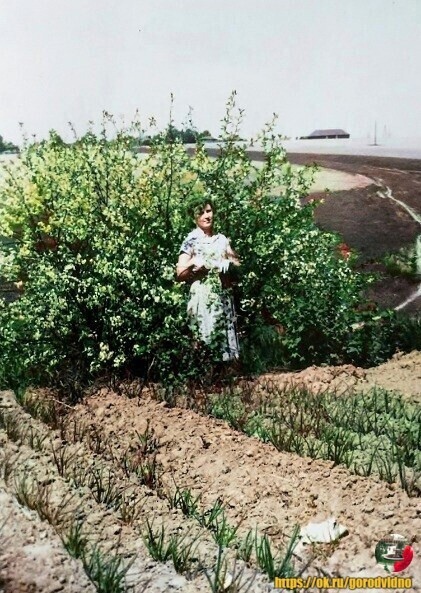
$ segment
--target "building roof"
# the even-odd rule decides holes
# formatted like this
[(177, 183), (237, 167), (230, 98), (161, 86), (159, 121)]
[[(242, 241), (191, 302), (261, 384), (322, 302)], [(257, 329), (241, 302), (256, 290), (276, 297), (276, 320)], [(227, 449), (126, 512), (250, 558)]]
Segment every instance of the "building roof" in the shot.
[(343, 135), (347, 135), (347, 131), (346, 133), (343, 129), (324, 129), (320, 130), (316, 130), (312, 132), (309, 136), (309, 137), (314, 136), (330, 136)]

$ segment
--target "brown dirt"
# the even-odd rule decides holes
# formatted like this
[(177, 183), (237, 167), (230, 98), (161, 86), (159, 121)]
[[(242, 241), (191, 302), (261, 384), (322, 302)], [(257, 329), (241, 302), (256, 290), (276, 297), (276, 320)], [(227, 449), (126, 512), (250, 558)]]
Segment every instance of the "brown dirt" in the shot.
[(419, 230), (419, 226), (406, 211), (390, 200), (383, 199), (377, 195), (378, 187), (373, 184), (365, 188), (361, 188), (324, 194), (316, 194), (311, 197), (323, 198), (323, 202), (317, 208), (315, 214), (316, 221), (322, 229), (338, 232), (349, 245), (363, 255), (364, 260), (369, 260), (380, 256), (388, 252), (395, 252), (403, 246), (414, 243)]
[(398, 391), (421, 404), (421, 352), (415, 351), (406, 355), (399, 353), (394, 356), (392, 360), (379, 366), (366, 371), (364, 380), (359, 386), (366, 387), (377, 385), (386, 389)]
[[(363, 264), (386, 254), (414, 244), (417, 236), (420, 232), (420, 226), (402, 207), (390, 200), (381, 197), (376, 193), (380, 188), (374, 184), (365, 188), (318, 195), (325, 200), (316, 210), (315, 217), (321, 228), (340, 233), (346, 242), (360, 253)], [(376, 180), (392, 189), (394, 197), (403, 201), (417, 213), (421, 213), (421, 162), (417, 160), (336, 155), (304, 155), (292, 154), (290, 159), (297, 164), (308, 164), (315, 162), (323, 167), (331, 167), (341, 171), (359, 173)], [(384, 307), (395, 307), (416, 290), (418, 283), (416, 279), (388, 275), (384, 266), (379, 265), (375, 271), (383, 275), (368, 293), (368, 297)], [(421, 298), (417, 298), (405, 309), (409, 313), (421, 312)], [(361, 267), (371, 272), (369, 264)]]
[[(277, 544), (284, 544), (296, 523), (301, 526), (333, 517), (348, 529), (348, 534), (333, 545), (315, 547), (316, 556), (305, 574), (325, 574), (339, 576), (380, 576), (384, 570), (375, 563), (374, 550), (377, 541), (388, 533), (400, 533), (414, 540), (415, 560), (403, 574), (414, 578), (414, 591), (421, 591), (420, 543), (417, 538), (421, 532), (421, 511), (418, 498), (410, 498), (396, 485), (389, 485), (373, 477), (365, 478), (354, 475), (342, 466), (278, 451), (271, 445), (232, 430), (226, 423), (180, 408), (169, 408), (146, 395), (129, 399), (104, 388), (75, 407), (71, 415), (78, 427), (90, 427), (81, 434), (82, 441), (72, 445), (69, 436), (75, 425), (71, 423), (57, 431), (30, 417), (16, 402), (10, 392), (2, 392), (0, 400), (0, 411), (16, 415), (20, 433), (14, 443), (0, 430), (3, 472), (8, 459), (7, 485), (0, 481), (0, 525), (6, 519), (0, 538), (1, 575), (9, 592), (56, 591), (91, 591), (80, 562), (70, 558), (57, 535), (65, 533), (66, 519), (58, 518), (53, 528), (33, 511), (29, 511), (16, 502), (16, 479), (22, 471), (37, 483), (51, 487), (50, 504), (56, 509), (66, 499), (67, 518), (79, 514), (90, 538), (110, 552), (119, 548), (126, 559), (136, 559), (129, 576), (137, 591), (209, 591), (209, 586), (202, 574), (194, 574), (192, 581), (176, 573), (170, 563), (164, 564), (151, 560), (140, 536), (146, 516), (157, 525), (164, 524), (169, 533), (179, 533), (191, 538), (201, 537), (197, 554), (204, 558), (209, 570), (216, 558), (216, 548), (209, 531), (170, 507), (163, 494), (178, 487), (191, 489), (195, 496), (201, 496), (200, 505), (205, 509), (218, 500), (224, 504), (230, 525), (240, 524), (239, 533), (243, 536), (250, 528), (266, 534)], [(380, 367), (365, 370), (353, 366), (309, 368), (300, 372), (268, 375), (259, 379), (261, 383), (270, 379), (280, 384), (303, 384), (314, 391), (332, 388), (343, 394), (349, 389), (364, 389), (374, 384), (391, 389), (397, 389), (410, 399), (421, 402), (420, 382), (421, 352), (399, 355)], [(62, 477), (53, 461), (52, 450), (63, 446), (63, 438), (70, 440), (66, 450), (78, 468), (93, 473), (96, 463), (113, 471), (119, 486), (135, 499), (141, 500), (140, 515), (130, 524), (125, 524), (116, 510), (96, 501), (88, 484), (75, 486), (71, 478), (70, 463)], [(127, 480), (116, 462), (126, 450), (138, 456), (140, 438), (148, 426), (157, 440), (156, 460), (160, 468), (160, 484), (150, 487)], [(258, 576), (249, 591), (255, 592), (271, 590), (263, 577)], [(34, 434), (47, 438), (34, 450)]]
[(342, 395), (353, 390), (363, 391), (375, 386), (392, 391), (398, 392), (411, 400), (421, 403), (421, 352), (414, 351), (408, 354), (397, 353), (391, 360), (376, 367), (365, 369), (351, 365), (317, 367), (313, 366), (297, 372), (261, 375), (257, 381), (263, 384), (269, 380), (277, 383), (280, 387), (284, 387), (293, 385), (302, 386), (316, 393), (333, 390)]
[(94, 593), (95, 589), (84, 573), (81, 563), (68, 555), (58, 535), (46, 521), (41, 521), (37, 514), (24, 508), (17, 503), (16, 499), (7, 488), (3, 480), (0, 481), (0, 564), (3, 581), (0, 589), (8, 593)]
[[(319, 205), (315, 213), (316, 221), (322, 229), (340, 233), (346, 243), (360, 254), (362, 268), (372, 272), (369, 262), (391, 252), (413, 245), (421, 228), (404, 209), (389, 199), (382, 198), (377, 193), (379, 187), (374, 184), (370, 186), (326, 193), (322, 192), (312, 194), (311, 198), (323, 198), (324, 202)], [(416, 212), (421, 214), (421, 161), (413, 159), (343, 155), (324, 155), (291, 153), (287, 156), (293, 164), (306, 165), (315, 163), (321, 167), (349, 173), (363, 175), (391, 188), (394, 197), (404, 202)], [(417, 279), (390, 275), (384, 266), (376, 265), (374, 270), (384, 276), (371, 288), (368, 297), (383, 307), (394, 307), (403, 301), (414, 292), (417, 285)], [(409, 313), (421, 312), (421, 297), (404, 309)], [(261, 152), (250, 152), (250, 157), (257, 160), (262, 159)]]
[(421, 161), (414, 159), (342, 155), (322, 155), (300, 154), (295, 153), (288, 156), (294, 164), (310, 164), (315, 162), (322, 167), (329, 167), (342, 171), (361, 174), (371, 178), (380, 180), (392, 188), (394, 195), (406, 203), (421, 215)]

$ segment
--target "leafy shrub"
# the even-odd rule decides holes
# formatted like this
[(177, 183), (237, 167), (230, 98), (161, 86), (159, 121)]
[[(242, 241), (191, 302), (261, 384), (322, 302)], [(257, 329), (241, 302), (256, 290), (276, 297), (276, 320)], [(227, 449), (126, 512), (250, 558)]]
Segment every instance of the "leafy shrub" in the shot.
[(236, 297), (243, 356), (251, 371), (275, 364), (291, 365), (353, 358), (346, 346), (353, 324), (361, 318), (356, 309), (366, 279), (352, 271), (348, 262), (338, 254), (338, 237), (318, 229), (313, 222), (314, 204), (302, 206), (299, 200), (309, 191), (312, 168), (292, 169), (271, 122), (258, 138), (266, 157), (262, 168), (251, 163), (244, 146), (236, 142), (242, 115), (236, 115), (234, 96), (230, 98), (222, 126), (220, 153), (216, 160), (209, 157), (199, 140), (195, 154), (190, 157), (179, 140), (157, 135), (147, 155), (139, 159), (130, 149), (133, 138), (129, 130), (119, 130), (111, 140), (106, 131), (113, 118), (105, 114), (101, 134), (90, 132), (72, 144), (65, 144), (53, 131), (47, 140), (26, 146), (19, 159), (5, 166), (0, 176), (0, 236), (10, 239), (0, 244), (1, 274), (6, 281), (22, 281), (24, 289), (20, 298), (13, 303), (0, 303), (0, 379), (5, 385), (18, 377), (76, 387), (89, 377), (105, 371), (130, 368), (147, 378), (153, 377), (170, 383), (197, 377), (220, 355), (211, 348), (194, 349), (186, 321), (187, 285), (175, 282), (174, 274), (180, 243), (194, 225), (186, 214), (186, 202), (195, 194), (212, 197), (217, 207), (217, 229), (229, 237), (242, 262)]
[[(394, 276), (405, 276), (411, 279), (418, 279), (420, 275), (420, 270), (418, 269), (417, 252), (419, 248), (418, 244), (410, 247), (401, 248), (398, 252), (386, 254), (382, 259), (388, 273)], [(419, 238), (417, 241), (421, 241)]]

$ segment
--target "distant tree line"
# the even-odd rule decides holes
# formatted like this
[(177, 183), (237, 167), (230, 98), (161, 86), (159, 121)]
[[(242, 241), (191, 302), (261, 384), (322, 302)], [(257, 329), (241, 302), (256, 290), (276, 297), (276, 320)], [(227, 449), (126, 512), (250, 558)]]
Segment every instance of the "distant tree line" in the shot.
[[(139, 135), (128, 134), (126, 137), (129, 142), (130, 149), (135, 152), (143, 146), (151, 146), (156, 140), (164, 138), (166, 142), (172, 143), (193, 144), (202, 139), (209, 139), (213, 137), (209, 130), (205, 130), (201, 132), (191, 128), (179, 129), (174, 126), (170, 125), (165, 131), (152, 135), (139, 134)], [(74, 142), (65, 142), (59, 134), (52, 129), (48, 140), (41, 140), (35, 144), (42, 146), (47, 143), (56, 145), (58, 147), (68, 146), (82, 144), (89, 144), (90, 141), (96, 141), (96, 136), (92, 131), (88, 131)], [(5, 150), (13, 151), (19, 151), (17, 147), (8, 142), (5, 149), (0, 149), (0, 153)], [(106, 141), (109, 145), (118, 141), (115, 139), (111, 139)], [(3, 139), (0, 135), (0, 141)]]
[[(184, 144), (192, 144), (196, 143), (198, 139), (209, 138), (213, 136), (209, 130), (205, 130), (201, 132), (191, 128), (179, 129), (172, 125), (169, 125), (165, 133), (165, 140), (171, 142), (180, 142)], [(156, 134), (158, 135), (140, 138), (140, 145), (145, 146), (151, 145), (157, 137), (162, 138), (162, 134)]]
[(4, 141), (3, 136), (0, 135), (0, 153), (11, 152), (9, 153), (14, 153), (19, 151), (19, 147), (10, 142)]

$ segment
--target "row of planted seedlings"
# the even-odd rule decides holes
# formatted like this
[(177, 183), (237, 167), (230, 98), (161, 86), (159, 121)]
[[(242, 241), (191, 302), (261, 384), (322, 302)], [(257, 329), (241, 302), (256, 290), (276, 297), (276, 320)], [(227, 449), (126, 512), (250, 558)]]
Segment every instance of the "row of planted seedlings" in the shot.
[[(172, 562), (176, 571), (191, 579), (204, 574), (212, 591), (245, 591), (252, 583), (255, 591), (264, 581), (256, 570), (266, 574), (269, 579), (295, 575), (292, 558), (294, 548), (298, 540), (298, 528), (293, 532), (284, 550), (277, 548), (266, 535), (259, 536), (257, 530), (242, 531), (240, 525), (229, 525), (223, 505), (218, 500), (209, 508), (201, 508), (201, 496), (195, 496), (187, 489), (180, 489), (175, 483), (173, 488), (163, 487), (162, 470), (156, 459), (159, 443), (149, 426), (143, 434), (138, 433), (131, 447), (119, 454), (112, 441), (93, 425), (84, 425), (70, 415), (66, 416), (61, 413), (61, 404), (30, 396), (23, 399), (22, 403), (31, 414), (56, 430), (60, 438), (60, 446), (54, 445), (49, 438), (31, 426), (26, 429), (25, 436), (14, 434), (18, 424), (17, 417), (7, 414), (4, 419), (13, 440), (24, 439), (36, 449), (49, 451), (60, 476), (71, 481), (78, 488), (88, 488), (96, 502), (117, 513), (120, 521), (138, 530), (147, 549), (154, 560), (161, 562)], [(92, 551), (88, 554), (88, 542), (82, 523), (79, 519), (73, 522), (67, 530), (64, 542), (70, 553), (77, 558), (93, 557)], [(87, 466), (80, 465), (80, 454), (74, 444), (86, 443), (94, 458)], [(176, 528), (167, 525), (170, 510), (183, 513), (183, 521), (176, 520)], [(166, 520), (158, 525), (153, 518), (158, 511)], [(119, 573), (123, 577), (126, 571), (119, 555)], [(201, 559), (213, 557), (215, 561), (211, 567)], [(216, 545), (209, 546), (209, 535)], [(157, 505), (157, 497), (162, 503)], [(114, 558), (113, 567), (118, 562)]]
[[(82, 534), (81, 527), (84, 517), (78, 514), (78, 510), (83, 502), (83, 498), (76, 497), (75, 493), (59, 490), (60, 494), (57, 494), (57, 484), (52, 472), (33, 471), (35, 459), (31, 450), (21, 443), (25, 440), (18, 437), (19, 447), (19, 453), (11, 442), (0, 437), (2, 442), (2, 454), (0, 458), (0, 476), (8, 486), (12, 488), (18, 502), (23, 506), (36, 512), (42, 521), (47, 521), (61, 538), (65, 547), (72, 557), (81, 562), (85, 572), (97, 591), (104, 593), (120, 593), (127, 590), (126, 583), (126, 576), (130, 568), (130, 563), (125, 555), (121, 554), (110, 549), (104, 549), (99, 540), (95, 542), (86, 533)], [(11, 421), (9, 417), (5, 423), (10, 427)], [(51, 486), (54, 480), (56, 487)]]
[(273, 444), (278, 450), (297, 453), (302, 456), (331, 460), (336, 464), (342, 464), (358, 475), (367, 476), (374, 474), (389, 483), (398, 482), (409, 496), (419, 496), (421, 492), (421, 405), (405, 400), (401, 395), (378, 388), (373, 388), (365, 393), (354, 392), (340, 395), (334, 391), (314, 392), (300, 386), (281, 387), (271, 382), (256, 387), (243, 387), (229, 386), (218, 393), (209, 396), (206, 403), (206, 412), (214, 417), (225, 420), (235, 429)]
[[(37, 511), (41, 518), (49, 521), (60, 535), (70, 554), (82, 561), (88, 575), (96, 586), (98, 591), (111, 593), (129, 590), (125, 577), (137, 567), (137, 574), (132, 575), (131, 580), (150, 569), (150, 561), (138, 562), (139, 544), (147, 551), (140, 536), (142, 531), (133, 529), (141, 512), (150, 498), (150, 492), (138, 492), (143, 489), (134, 481), (123, 485), (111, 466), (86, 450), (82, 442), (75, 445), (62, 439), (64, 426), (60, 421), (56, 428), (62, 437), (53, 439), (49, 430), (45, 425), (25, 422), (23, 410), (16, 409), (2, 414), (2, 423), (10, 439), (19, 441), (21, 454), (19, 465), (24, 473), (11, 472), (16, 466), (16, 460), (6, 455), (2, 462), (4, 478), (13, 477), (13, 486), (18, 500), (24, 505)], [(38, 451), (55, 463), (55, 468), (61, 479), (77, 489), (67, 488), (69, 493), (61, 496), (61, 504), (56, 501), (57, 479), (51, 487), (53, 478), (29, 471), (31, 455), (21, 444), (33, 442)], [(174, 552), (183, 555), (180, 539), (173, 538)], [(106, 548), (120, 548), (120, 553), (111, 555), (107, 551), (103, 552), (103, 543), (108, 541)], [(98, 565), (105, 557), (109, 566), (109, 576), (103, 574), (105, 569)], [(97, 543), (92, 544), (91, 529), (102, 534)], [(84, 492), (84, 499), (75, 507), (75, 499), (80, 492)], [(95, 524), (90, 524), (90, 514), (95, 516)], [(50, 418), (54, 425), (60, 417)], [(77, 434), (83, 429), (73, 426)], [(156, 500), (151, 504), (156, 507)], [(97, 566), (98, 571), (92, 573)]]
[[(90, 449), (111, 459), (121, 467), (127, 477), (135, 475), (140, 482), (152, 491), (167, 504), (169, 510), (178, 510), (188, 519), (193, 519), (202, 530), (200, 535), (182, 547), (182, 563), (180, 572), (185, 572), (185, 566), (190, 566), (196, 553), (196, 544), (204, 533), (210, 534), (217, 545), (217, 557), (214, 569), (214, 581), (209, 580), (209, 574), (205, 569), (205, 574), (211, 585), (212, 591), (219, 588), (214, 583), (226, 584), (227, 560), (224, 555), (224, 550), (232, 550), (227, 555), (233, 559), (235, 569), (229, 573), (234, 582), (233, 589), (237, 589), (243, 575), (241, 568), (237, 571), (236, 562), (241, 559), (247, 567), (257, 567), (272, 580), (277, 576), (293, 576), (295, 573), (292, 561), (293, 551), (298, 541), (298, 526), (294, 529), (284, 550), (276, 547), (266, 535), (259, 537), (257, 529), (249, 530), (241, 535), (241, 524), (231, 525), (227, 518), (225, 508), (220, 500), (216, 500), (211, 507), (204, 508), (201, 503), (201, 494), (194, 496), (190, 489), (180, 488), (174, 481), (172, 487), (163, 484), (163, 469), (157, 461), (157, 452), (160, 444), (148, 422), (144, 433), (135, 432), (136, 437), (131, 447), (120, 455), (116, 455), (118, 436), (114, 444), (111, 437), (107, 438), (93, 424), (77, 438), (87, 439)], [(178, 538), (167, 534), (164, 524), (156, 527), (146, 518), (143, 538), (152, 557), (156, 560), (163, 562), (171, 560), (179, 571), (173, 552)], [(227, 590), (224, 584), (221, 590)]]
[[(128, 546), (126, 532), (124, 542), (120, 541), (121, 525), (110, 519), (102, 505), (104, 498), (105, 475), (98, 472), (99, 466), (86, 459), (86, 454), (79, 447), (61, 446), (60, 440), (44, 425), (28, 416), (20, 407), (11, 405), (12, 401), (9, 397), (6, 405), (2, 397), (0, 403), (0, 429), (3, 433), (2, 454), (0, 458), (1, 475), (7, 486), (11, 487), (19, 503), (37, 513), (41, 519), (47, 521), (61, 538), (70, 555), (81, 563), (89, 579), (100, 593), (120, 593), (131, 590), (146, 591), (148, 584), (143, 577), (137, 588), (127, 583), (140, 576), (142, 567), (138, 567), (137, 548), (134, 541)], [(89, 485), (77, 483), (83, 471), (87, 476), (91, 470), (93, 476)], [(72, 471), (76, 477), (73, 481)]]

